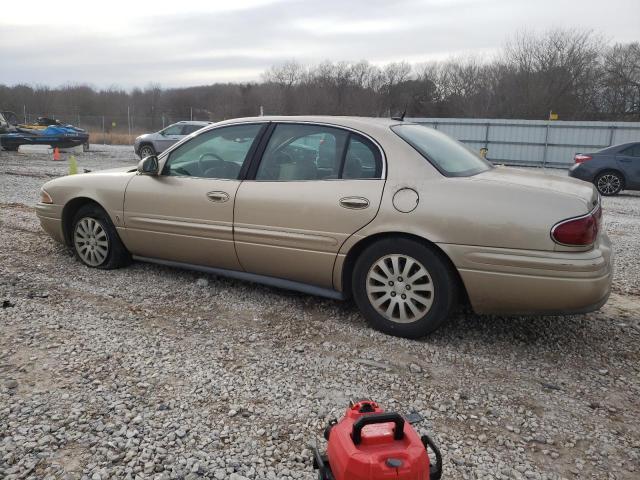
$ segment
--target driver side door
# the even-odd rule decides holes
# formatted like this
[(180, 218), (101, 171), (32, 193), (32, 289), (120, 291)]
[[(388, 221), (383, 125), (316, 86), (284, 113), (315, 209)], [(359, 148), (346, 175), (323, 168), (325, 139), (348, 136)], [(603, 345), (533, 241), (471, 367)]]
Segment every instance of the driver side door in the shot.
[(123, 238), (128, 249), (135, 256), (235, 270), (240, 269), (233, 242), (233, 216), (236, 193), (240, 184), (240, 171), (250, 157), (267, 123), (255, 123), (228, 126), (206, 131), (171, 150), (165, 158), (160, 161), (160, 175), (136, 175), (128, 184), (125, 195), (124, 210), (125, 229)]

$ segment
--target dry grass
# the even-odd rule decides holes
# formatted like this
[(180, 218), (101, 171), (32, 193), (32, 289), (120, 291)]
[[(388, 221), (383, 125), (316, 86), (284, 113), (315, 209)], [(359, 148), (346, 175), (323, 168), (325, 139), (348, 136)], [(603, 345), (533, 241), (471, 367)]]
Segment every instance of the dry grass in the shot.
[(111, 132), (107, 133), (99, 132), (90, 132), (90, 143), (96, 144), (119, 145), (133, 145), (135, 139), (140, 133), (131, 134), (123, 133)]

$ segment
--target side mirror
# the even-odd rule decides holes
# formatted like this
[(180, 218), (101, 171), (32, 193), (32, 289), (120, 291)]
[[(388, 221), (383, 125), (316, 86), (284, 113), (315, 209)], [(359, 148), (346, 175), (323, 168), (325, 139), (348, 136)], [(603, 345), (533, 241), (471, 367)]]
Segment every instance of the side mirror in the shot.
[(153, 155), (146, 157), (139, 162), (137, 166), (137, 170), (139, 174), (146, 175), (158, 175), (159, 166), (157, 156)]

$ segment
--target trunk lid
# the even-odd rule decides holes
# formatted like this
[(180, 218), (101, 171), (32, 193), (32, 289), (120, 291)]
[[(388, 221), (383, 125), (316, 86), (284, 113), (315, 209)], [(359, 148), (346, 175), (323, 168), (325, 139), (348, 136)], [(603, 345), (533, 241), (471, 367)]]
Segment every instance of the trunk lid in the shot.
[(563, 177), (537, 172), (532, 172), (515, 168), (503, 167), (497, 167), (488, 171), (476, 175), (472, 178), (477, 181), (495, 182), (503, 184), (510, 184), (540, 190), (576, 197), (583, 201), (586, 209), (585, 213), (589, 212), (598, 204), (598, 193), (594, 186), (586, 182), (568, 177)]

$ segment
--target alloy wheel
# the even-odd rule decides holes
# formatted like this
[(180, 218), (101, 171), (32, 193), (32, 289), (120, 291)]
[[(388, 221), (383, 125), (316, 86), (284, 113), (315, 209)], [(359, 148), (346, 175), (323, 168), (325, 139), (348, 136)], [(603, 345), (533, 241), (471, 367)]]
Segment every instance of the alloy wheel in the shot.
[(423, 317), (431, 308), (434, 298), (434, 286), (428, 270), (417, 260), (407, 255), (395, 254), (382, 257), (371, 266), (366, 278), (366, 291), (371, 304), (379, 314), (391, 321), (399, 323), (411, 323)]
[(77, 222), (74, 234), (74, 245), (78, 254), (85, 263), (91, 266), (98, 266), (104, 263), (108, 255), (109, 249), (109, 240), (106, 232), (102, 225), (95, 219), (90, 217), (85, 217)]
[(617, 175), (613, 174), (604, 174), (598, 178), (597, 187), (600, 192), (605, 195), (609, 195), (617, 193), (621, 188), (621, 180)]
[(154, 152), (152, 148), (148, 146), (143, 146), (140, 152), (141, 156), (141, 158), (145, 158), (154, 154)]

